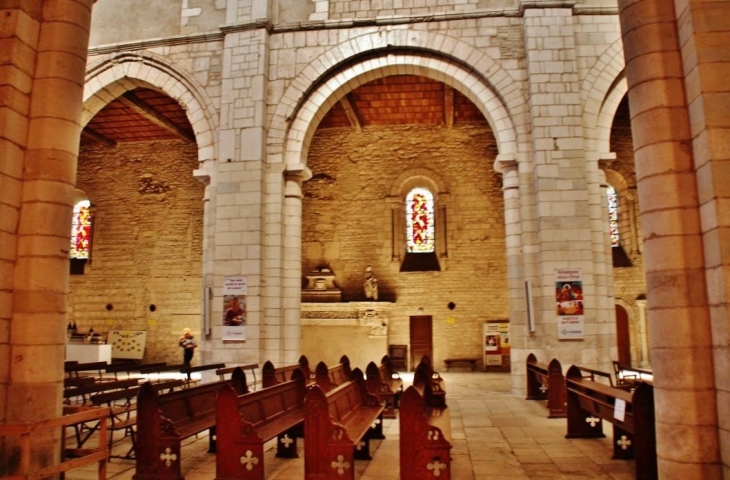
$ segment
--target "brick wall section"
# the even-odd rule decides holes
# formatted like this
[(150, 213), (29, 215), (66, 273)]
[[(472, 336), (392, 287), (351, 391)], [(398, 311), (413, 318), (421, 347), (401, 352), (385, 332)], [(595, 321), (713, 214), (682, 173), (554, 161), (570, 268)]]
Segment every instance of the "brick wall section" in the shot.
[[(86, 193), (95, 210), (91, 264), (87, 264), (85, 275), (71, 275), (69, 302), (69, 316), (84, 333), (91, 327), (105, 336), (110, 329), (149, 331), (145, 362), (166, 361), (170, 363), (182, 362), (176, 339), (183, 327), (190, 327), (198, 337), (200, 317), (203, 206), (202, 202), (204, 186), (192, 177), (192, 170), (197, 167), (197, 146), (177, 141), (121, 144), (114, 149), (96, 146), (81, 147), (76, 187)], [(151, 303), (157, 307), (155, 313), (148, 310)], [(114, 305), (112, 311), (106, 311), (106, 304)]]
[[(303, 228), (303, 272), (309, 272), (322, 261), (327, 261), (335, 273), (345, 301), (364, 300), (363, 286), (365, 269), (370, 264), (379, 283), (380, 300), (396, 301), (391, 316), (389, 343), (409, 343), (409, 317), (423, 307), (425, 315), (433, 315), (434, 355), (437, 362), (449, 356), (481, 356), (482, 323), (489, 319), (508, 318), (509, 310), (506, 267), (503, 196), (499, 177), (494, 171), (492, 165), (497, 152), (494, 138), (487, 125), (457, 125), (452, 129), (422, 125), (367, 127), (359, 135), (351, 129), (320, 130), (313, 139), (308, 162), (314, 177), (304, 185)], [(442, 272), (399, 273), (400, 263), (391, 261), (391, 204), (386, 201), (394, 182), (405, 170), (423, 168), (437, 172), (448, 188), (448, 259), (440, 259)], [(457, 319), (456, 324), (447, 324), (446, 319), (452, 316)], [(457, 305), (452, 312), (446, 307), (450, 301)]]
[(474, 11), (479, 7), (480, 0), (454, 0), (447, 2), (440, 0), (365, 0), (361, 1), (339, 0), (330, 0), (329, 5), (329, 19), (356, 19), (388, 16), (427, 15), (464, 11)]

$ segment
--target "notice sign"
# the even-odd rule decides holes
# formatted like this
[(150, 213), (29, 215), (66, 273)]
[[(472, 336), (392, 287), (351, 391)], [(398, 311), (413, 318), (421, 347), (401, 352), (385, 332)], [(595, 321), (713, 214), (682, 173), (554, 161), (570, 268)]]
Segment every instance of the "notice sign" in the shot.
[(222, 340), (246, 340), (246, 320), (247, 314), (246, 307), (247, 285), (247, 278), (243, 276), (224, 277), (223, 296), (223, 329)]
[(584, 310), (582, 280), (580, 268), (566, 268), (562, 269), (556, 269), (556, 306), (558, 337), (559, 340), (582, 340), (584, 337)]

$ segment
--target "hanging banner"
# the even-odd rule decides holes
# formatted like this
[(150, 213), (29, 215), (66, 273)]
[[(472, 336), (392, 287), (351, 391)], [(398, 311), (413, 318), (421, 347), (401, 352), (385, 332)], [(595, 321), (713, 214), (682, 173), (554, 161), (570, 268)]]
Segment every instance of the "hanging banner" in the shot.
[(247, 278), (244, 276), (232, 276), (224, 278), (223, 295), (223, 329), (222, 340), (246, 340), (246, 312)]
[(584, 337), (584, 310), (582, 280), (581, 272), (580, 268), (556, 269), (556, 310), (557, 318), (558, 340), (582, 340)]

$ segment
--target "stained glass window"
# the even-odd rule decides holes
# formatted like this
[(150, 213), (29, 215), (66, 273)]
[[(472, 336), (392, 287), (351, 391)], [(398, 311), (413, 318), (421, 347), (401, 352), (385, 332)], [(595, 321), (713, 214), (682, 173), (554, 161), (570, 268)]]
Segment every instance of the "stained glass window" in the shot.
[(618, 197), (615, 188), (608, 184), (607, 193), (607, 199), (609, 218), (609, 228), (611, 244), (612, 247), (619, 247), (619, 230), (618, 207)]
[(423, 253), (434, 252), (434, 202), (432, 193), (424, 188), (415, 188), (408, 193), (405, 204), (406, 212), (406, 228), (407, 252), (412, 253)]
[(90, 252), (91, 230), (91, 225), (90, 202), (87, 200), (81, 200), (74, 207), (73, 214), (71, 235), (70, 258), (75, 259), (88, 259)]

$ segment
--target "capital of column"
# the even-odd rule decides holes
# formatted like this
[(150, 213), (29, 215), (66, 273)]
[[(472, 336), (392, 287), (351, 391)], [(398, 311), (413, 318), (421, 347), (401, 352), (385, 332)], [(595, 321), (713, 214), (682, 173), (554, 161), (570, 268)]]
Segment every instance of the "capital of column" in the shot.
[(302, 183), (312, 177), (312, 172), (305, 164), (300, 164), (294, 167), (288, 167), (284, 173), (285, 181), (285, 185), (284, 194), (286, 198), (296, 198), (303, 199), (302, 187)]
[(518, 163), (514, 155), (509, 154), (499, 154), (494, 163), (494, 170), (503, 175), (503, 191), (511, 189), (515, 189), (519, 187), (518, 168)]

